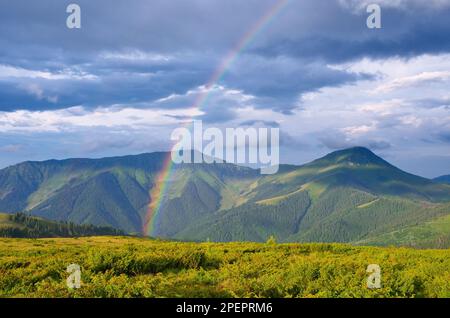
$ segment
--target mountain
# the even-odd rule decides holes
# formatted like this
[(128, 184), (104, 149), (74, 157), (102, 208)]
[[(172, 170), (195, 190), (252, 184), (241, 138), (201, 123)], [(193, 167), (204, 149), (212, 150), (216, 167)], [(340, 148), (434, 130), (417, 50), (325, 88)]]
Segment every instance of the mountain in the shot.
[(450, 184), (450, 175), (443, 175), (445, 176), (441, 176), (434, 179), (433, 180), (437, 182), (442, 183)]
[[(141, 155), (95, 159), (84, 159), (52, 160), (41, 162), (26, 162), (0, 170), (0, 211), (5, 211), (9, 213), (24, 212), (54, 220), (114, 227), (130, 233), (141, 231), (150, 200), (150, 192), (168, 154), (161, 152)], [(167, 204), (163, 206), (164, 213), (161, 222), (167, 225), (161, 235), (169, 236), (186, 223), (188, 219), (197, 219), (207, 213), (215, 211), (237, 197), (240, 187), (245, 187), (247, 179), (252, 179), (260, 175), (255, 170), (228, 164), (196, 164), (194, 165), (175, 165), (171, 174)]]
[(365, 148), (358, 147), (335, 152), (296, 169), (259, 179), (256, 185), (245, 195), (244, 204), (224, 212), (215, 213), (181, 232), (177, 237), (181, 239), (192, 239), (202, 240), (206, 238), (216, 241), (230, 241), (238, 240), (261, 241), (273, 234), (279, 241), (299, 241), (352, 242), (410, 225), (424, 222), (438, 216), (450, 213), (448, 209), (440, 209), (443, 203), (450, 200), (450, 186), (436, 184), (430, 180), (409, 174), (393, 166)]
[[(264, 241), (272, 235), (279, 241), (360, 242), (366, 240), (379, 243), (383, 240), (383, 235), (405, 228), (422, 225), (450, 214), (447, 204), (450, 200), (450, 185), (443, 184), (407, 173), (390, 164), (366, 148), (356, 147), (331, 153), (310, 163), (300, 166), (281, 166), (278, 173), (273, 175), (262, 175), (256, 170), (231, 164), (188, 164), (174, 165), (165, 185), (166, 191), (151, 235), (184, 240), (243, 241)], [(114, 227), (130, 233), (141, 233), (150, 202), (159, 198), (151, 198), (167, 154), (161, 152), (131, 156), (96, 159), (73, 159), (58, 161), (26, 162), (0, 170), (0, 210), (11, 213), (23, 211), (35, 215), (55, 220)]]
[(26, 215), (22, 213), (14, 214), (6, 214), (0, 213), (0, 237), (25, 238), (39, 238), (62, 237), (100, 236), (105, 235), (125, 235), (122, 231), (107, 227), (98, 227), (90, 225), (78, 225), (71, 223), (60, 223)]

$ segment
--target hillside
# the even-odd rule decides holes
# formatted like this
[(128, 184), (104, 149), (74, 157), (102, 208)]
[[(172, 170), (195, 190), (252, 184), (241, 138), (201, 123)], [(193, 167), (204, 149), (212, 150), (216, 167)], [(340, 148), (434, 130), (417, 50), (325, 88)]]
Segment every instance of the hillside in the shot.
[(440, 183), (445, 183), (450, 184), (450, 175), (446, 175), (433, 179), (433, 180)]
[(0, 213), (0, 237), (23, 238), (39, 238), (62, 237), (76, 237), (89, 236), (112, 235), (125, 235), (122, 231), (107, 227), (98, 227), (90, 225), (79, 225), (71, 223), (62, 223), (50, 221), (41, 218), (31, 217), (21, 213), (11, 215)]
[(264, 241), (271, 234), (281, 241), (320, 242), (353, 242), (361, 240), (368, 236), (376, 235), (427, 221), (439, 216), (450, 214), (450, 209), (441, 207), (449, 198), (449, 186), (436, 184), (430, 180), (406, 173), (391, 165), (365, 148), (354, 148), (332, 153), (322, 158), (293, 170), (260, 179), (255, 187), (246, 194), (246, 204), (207, 217), (197, 224), (182, 231), (177, 237), (181, 239), (224, 241)]
[[(131, 156), (97, 159), (72, 159), (59, 161), (55, 160), (40, 162), (25, 162), (0, 171), (0, 210), (10, 213), (25, 211), (30, 214), (58, 221), (68, 221), (80, 224), (92, 224), (102, 226), (109, 226), (129, 232), (141, 233), (144, 219), (150, 202), (150, 191), (155, 185), (155, 178), (162, 168), (168, 153), (153, 153)], [(257, 171), (228, 164), (214, 165), (176, 165), (169, 181), (169, 190), (167, 204), (163, 206), (164, 216), (161, 221), (163, 232), (158, 234), (169, 236), (178, 230), (179, 226), (189, 224), (190, 219), (197, 219), (205, 214), (215, 211), (223, 205), (227, 205), (237, 197), (241, 188), (246, 186), (247, 182), (259, 175)], [(233, 180), (232, 186), (228, 185)]]
[[(340, 244), (210, 243), (195, 243), (167, 242), (140, 238), (90, 237), (91, 238), (38, 240), (0, 239), (0, 297), (44, 297), (82, 298), (160, 297), (253, 298), (290, 298), (305, 297), (324, 298), (361, 297), (366, 298), (397, 297), (450, 297), (450, 250), (420, 250), (401, 248), (360, 247)], [(67, 288), (67, 266), (75, 262), (81, 267), (81, 289), (71, 290)], [(366, 270), (369, 264), (378, 264), (381, 269), (381, 289), (367, 289), (368, 274)]]
[[(404, 246), (418, 248), (450, 248), (450, 214), (433, 219), (432, 220), (419, 224), (405, 227), (394, 231), (369, 238), (355, 243), (361, 245), (390, 246)], [(448, 211), (450, 208), (450, 204), (443, 208)]]
[[(276, 175), (260, 175), (257, 170), (229, 164), (188, 164), (174, 165), (169, 176), (165, 181), (165, 190), (151, 236), (199, 241), (266, 241), (269, 236), (275, 236), (278, 241), (295, 242), (358, 242), (412, 226), (421, 225), (449, 214), (450, 186), (404, 172), (382, 159), (366, 148), (357, 147), (334, 152), (303, 166), (282, 166)], [(168, 153), (152, 153), (139, 155), (98, 159), (71, 159), (59, 161), (27, 162), (0, 170), (0, 210), (10, 213), (24, 211), (30, 214), (54, 220), (114, 227), (129, 233), (141, 233), (149, 205), (152, 201), (152, 190)]]

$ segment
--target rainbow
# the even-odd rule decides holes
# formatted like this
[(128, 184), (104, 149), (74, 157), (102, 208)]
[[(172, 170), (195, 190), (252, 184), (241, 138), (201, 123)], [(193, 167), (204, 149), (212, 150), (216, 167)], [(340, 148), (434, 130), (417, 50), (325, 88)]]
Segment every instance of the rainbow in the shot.
[[(274, 5), (270, 7), (268, 11), (246, 32), (224, 58), (218, 66), (208, 81), (201, 93), (199, 94), (190, 109), (199, 109), (207, 100), (212, 89), (220, 80), (239, 55), (264, 28), (274, 19), (291, 0), (277, 0)], [(173, 168), (173, 162), (171, 158), (171, 152), (169, 152), (163, 163), (162, 168), (155, 178), (155, 184), (150, 191), (150, 203), (147, 209), (147, 213), (144, 221), (143, 230), (144, 235), (152, 236), (155, 232), (155, 228), (157, 224), (158, 217), (161, 211), (161, 207), (167, 191), (168, 185)]]

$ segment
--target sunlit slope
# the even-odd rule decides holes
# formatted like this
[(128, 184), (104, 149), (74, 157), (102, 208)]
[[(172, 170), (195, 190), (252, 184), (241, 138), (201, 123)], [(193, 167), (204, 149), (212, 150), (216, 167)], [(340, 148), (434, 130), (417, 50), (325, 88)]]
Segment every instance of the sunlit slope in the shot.
[(405, 227), (377, 236), (373, 236), (356, 243), (361, 245), (400, 246), (406, 246), (418, 248), (450, 248), (450, 205), (446, 204), (440, 208), (445, 216), (435, 218), (429, 221)]
[[(41, 162), (25, 162), (0, 171), (0, 211), (11, 213), (24, 212), (54, 220), (114, 227), (132, 233), (142, 233), (143, 223), (148, 212), (149, 203), (158, 198), (151, 198), (150, 193), (155, 184), (156, 177), (163, 168), (167, 153), (154, 153), (131, 156), (96, 159), (85, 159), (53, 160)], [(157, 234), (169, 236), (208, 213), (214, 212), (222, 207), (231, 207), (259, 174), (254, 170), (229, 164), (211, 165), (203, 164), (174, 165), (166, 186), (168, 190), (162, 208), (162, 217), (159, 221)]]
[(450, 186), (437, 184), (427, 179), (406, 173), (391, 165), (365, 148), (353, 148), (342, 151), (335, 152), (311, 163), (294, 169), (290, 168), (286, 172), (260, 179), (256, 187), (246, 194), (246, 204), (209, 216), (197, 224), (182, 231), (177, 237), (183, 239), (227, 241), (262, 241), (273, 235), (283, 241), (300, 241), (351, 242), (360, 240), (369, 235), (375, 235), (414, 224), (422, 223), (450, 212), (445, 209), (439, 209), (442, 203), (449, 200)]
[[(273, 234), (279, 241), (322, 242), (355, 242), (425, 222), (450, 213), (445, 209), (440, 209), (441, 205), (450, 200), (450, 185), (439, 183), (401, 171), (365, 148), (358, 147), (335, 152), (303, 166), (281, 166), (278, 174), (262, 176), (259, 171), (230, 164), (189, 164), (173, 165), (171, 171), (163, 181), (165, 191), (158, 193), (151, 191), (157, 186), (156, 181), (163, 168), (167, 153), (157, 153), (98, 159), (72, 159), (59, 161), (27, 162), (0, 170), (0, 210), (9, 213), (24, 211), (31, 214), (54, 220), (114, 227), (130, 233), (142, 234), (147, 213), (153, 214), (151, 236), (188, 240), (237, 241), (265, 241)], [(156, 201), (161, 202), (156, 210), (149, 211), (149, 204)]]
[(331, 153), (322, 158), (292, 170), (265, 178), (260, 181), (257, 189), (251, 194), (256, 200), (288, 193), (298, 190), (301, 186), (308, 187), (312, 195), (318, 195), (326, 189), (337, 187), (350, 187), (370, 193), (379, 195), (400, 196), (405, 198), (437, 202), (450, 200), (450, 186), (438, 184), (427, 179), (407, 173), (390, 164), (366, 148), (357, 147)]

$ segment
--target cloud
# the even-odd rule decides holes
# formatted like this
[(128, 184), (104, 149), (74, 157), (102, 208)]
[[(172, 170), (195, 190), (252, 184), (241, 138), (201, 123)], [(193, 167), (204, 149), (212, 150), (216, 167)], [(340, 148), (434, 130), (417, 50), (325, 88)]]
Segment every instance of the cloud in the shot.
[(362, 138), (349, 138), (346, 134), (339, 132), (324, 132), (324, 134), (318, 138), (321, 143), (331, 151), (338, 150), (352, 147), (361, 146), (366, 147), (374, 151), (377, 150), (385, 150), (390, 148), (391, 144), (387, 141), (378, 139)]
[(414, 102), (418, 107), (427, 108), (438, 108), (442, 107), (450, 109), (450, 97), (444, 97), (440, 98), (428, 97), (429, 98), (424, 98), (415, 100)]
[[(99, 1), (78, 0), (82, 10), (82, 29), (74, 31), (66, 28), (66, 2), (47, 0), (34, 1), (19, 0), (0, 4), (0, 146), (23, 145), (19, 152), (4, 152), (0, 165), (29, 158), (41, 159), (68, 156), (114, 155), (169, 148), (171, 129), (194, 119), (201, 119), (208, 125), (223, 128), (249, 125), (279, 127), (284, 151), (281, 157), (296, 163), (319, 156), (332, 149), (360, 145), (381, 150), (392, 159), (404, 162), (415, 153), (427, 153), (434, 158), (444, 158), (448, 150), (450, 47), (450, 1), (382, 0), (382, 30), (369, 30), (366, 25), (365, 1), (343, 0), (292, 1), (251, 37), (245, 37), (276, 2), (272, 0), (210, 0), (172, 0)], [(210, 86), (212, 77), (218, 79)]]
[(49, 102), (54, 104), (58, 102), (58, 96), (46, 96), (46, 95), (43, 90), (38, 84), (32, 83), (22, 87), (26, 92), (34, 96), (39, 100), (46, 100)]
[(347, 135), (352, 136), (356, 136), (360, 135), (365, 134), (376, 129), (376, 126), (374, 125), (362, 125), (358, 126), (355, 126), (347, 127), (340, 129)]
[(450, 80), (450, 71), (435, 71), (433, 72), (424, 72), (414, 75), (397, 78), (390, 82), (386, 84), (380, 86), (376, 88), (375, 93), (382, 93), (406, 87), (414, 86), (425, 83), (430, 82), (439, 81), (444, 82)]
[(224, 78), (224, 82), (230, 87), (234, 87), (254, 96), (256, 106), (260, 108), (270, 108), (289, 115), (297, 106), (295, 102), (298, 96), (306, 92), (314, 91), (327, 86), (337, 86), (367, 78), (363, 72), (358, 73), (354, 72), (350, 73), (344, 70), (337, 70), (316, 61), (304, 61), (295, 59), (288, 57), (278, 57), (274, 59), (255, 56), (242, 56), (231, 68)]
[[(177, 1), (169, 3), (159, 0), (148, 2), (140, 0), (131, 3), (121, 0), (112, 5), (101, 0), (94, 3), (82, 0), (78, 3), (82, 8), (83, 28), (73, 33), (65, 27), (65, 4), (43, 0), (38, 3), (20, 0), (0, 11), (0, 57), (2, 61), (0, 91), (4, 97), (0, 103), (0, 108), (4, 110), (28, 109), (32, 110), (55, 109), (81, 105), (92, 108), (114, 104), (128, 104), (145, 103), (175, 94), (183, 94), (207, 83), (211, 76), (242, 37), (274, 4), (271, 0), (229, 1)], [(260, 108), (269, 108), (285, 114), (292, 114), (296, 106), (294, 102), (298, 95), (328, 86), (337, 86), (363, 79), (365, 72), (350, 74), (343, 70), (329, 69), (330, 62), (354, 60), (364, 56), (383, 57), (397, 55), (410, 57), (425, 52), (435, 53), (450, 49), (450, 40), (445, 35), (450, 29), (447, 19), (445, 1), (433, 1), (431, 5), (443, 10), (425, 14), (420, 11), (391, 12), (392, 8), (403, 7), (404, 0), (394, 5), (385, 4), (388, 10), (382, 20), (393, 25), (377, 33), (369, 33), (362, 20), (341, 8), (355, 6), (356, 1), (313, 1), (291, 1), (285, 9), (272, 19), (271, 23), (254, 36), (238, 55), (217, 84), (255, 96), (255, 105)], [(39, 87), (50, 98), (44, 99), (35, 94), (27, 96), (20, 90), (30, 84)], [(111, 8), (105, 12), (103, 4)]]
[[(324, 87), (312, 93), (303, 94), (299, 100), (301, 107), (293, 116), (286, 117), (281, 123), (282, 129), (299, 140), (305, 141), (311, 145), (322, 145), (324, 152), (308, 149), (320, 155), (327, 151), (356, 146), (363, 146), (380, 151), (392, 161), (405, 163), (405, 156), (410, 156), (415, 152), (438, 156), (447, 156), (448, 136), (450, 117), (448, 102), (447, 82), (439, 79), (450, 69), (450, 56), (445, 54), (433, 56), (428, 55), (410, 59), (395, 58), (387, 59), (363, 59), (337, 65), (336, 68), (352, 72), (358, 72), (363, 69), (368, 73), (373, 75), (371, 78), (337, 87)], [(401, 83), (382, 93), (375, 91), (377, 87), (386, 87), (392, 83)], [(432, 74), (437, 76), (415, 76), (419, 74)], [(426, 171), (418, 166), (416, 171)], [(427, 169), (427, 175), (431, 175), (431, 169)], [(438, 165), (435, 170), (441, 169), (443, 165)]]
[(430, 10), (435, 10), (442, 9), (450, 7), (450, 0), (379, 0), (375, 2), (372, 0), (338, 0), (339, 4), (345, 8), (351, 9), (357, 12), (361, 11), (365, 11), (368, 5), (375, 3), (379, 5), (383, 8), (395, 8), (403, 10), (414, 8), (426, 9)]
[(247, 120), (242, 122), (241, 122), (239, 126), (263, 126), (275, 128), (281, 127), (279, 123), (275, 121), (259, 120)]
[(86, 73), (80, 70), (67, 68), (62, 70), (58, 73), (54, 73), (46, 71), (39, 71), (33, 70), (7, 65), (0, 65), (0, 78), (25, 78), (34, 79), (38, 78), (50, 80), (62, 80), (67, 79), (86, 80), (90, 80), (97, 79), (96, 75)]
[[(0, 112), (0, 132), (8, 133), (15, 132), (21, 133), (26, 132), (30, 133), (43, 132), (69, 132), (78, 130), (102, 127), (106, 129), (123, 130), (144, 130), (165, 125), (169, 126), (179, 123), (174, 118), (183, 114), (187, 114), (185, 110), (171, 110), (173, 111), (162, 110), (144, 109), (120, 107), (99, 108), (88, 110), (81, 107), (70, 108), (69, 109), (40, 111), (34, 111), (20, 110), (13, 112)], [(200, 113), (194, 109), (190, 111), (192, 117), (200, 115)]]
[(211, 87), (207, 87), (204, 84), (183, 94), (174, 94), (160, 99), (155, 102), (155, 107), (167, 109), (173, 108), (186, 109), (195, 109), (200, 113), (194, 118), (210, 123), (226, 122), (236, 118), (236, 110), (240, 108), (244, 108), (254, 104), (254, 96), (246, 94), (239, 90), (229, 89), (220, 85), (214, 85)]
[(20, 151), (22, 149), (23, 145), (17, 144), (7, 144), (9, 145), (0, 146), (0, 152), (5, 153), (16, 153)]
[(171, 61), (173, 59), (172, 56), (155, 53), (147, 52), (134, 49), (136, 50), (130, 50), (119, 52), (111, 52), (107, 51), (101, 54), (100, 54), (99, 58), (106, 60), (118, 61), (141, 62), (150, 62), (163, 63)]

